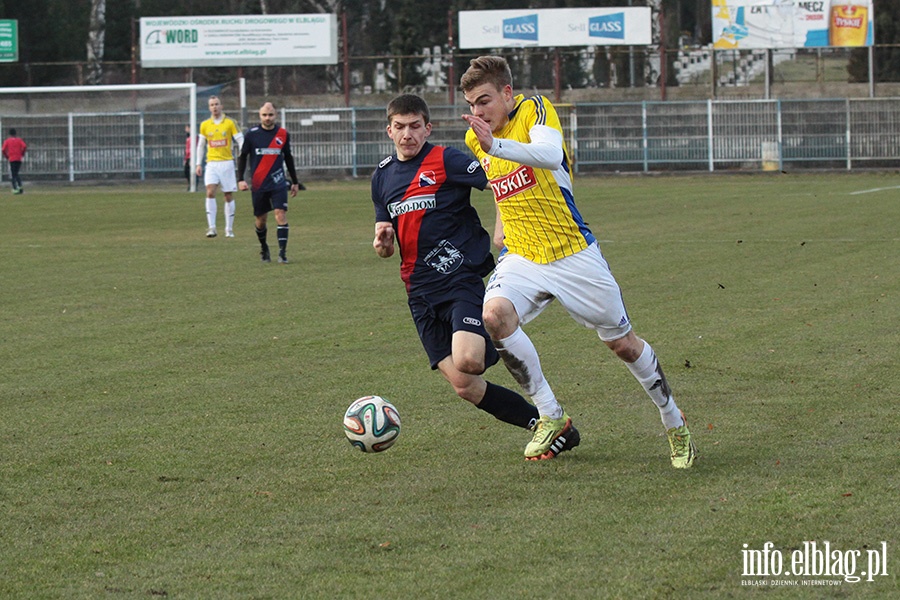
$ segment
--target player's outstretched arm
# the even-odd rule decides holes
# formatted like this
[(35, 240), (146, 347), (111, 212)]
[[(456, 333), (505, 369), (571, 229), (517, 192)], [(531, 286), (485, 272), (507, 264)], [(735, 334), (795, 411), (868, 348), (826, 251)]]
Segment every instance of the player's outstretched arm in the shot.
[(392, 223), (388, 222), (377, 222), (375, 225), (375, 237), (373, 241), (373, 246), (377, 255), (383, 258), (387, 258), (393, 255), (395, 250), (394, 241), (394, 231)]
[(498, 250), (502, 250), (505, 246), (505, 236), (503, 223), (499, 208), (498, 206), (496, 209), (496, 217), (492, 241), (494, 245)]
[(203, 135), (199, 135), (196, 153), (197, 158), (196, 161), (196, 175), (200, 177), (203, 173), (203, 161), (205, 157), (207, 140)]
[(289, 174), (290, 179), (292, 183), (290, 190), (291, 197), (295, 197), (298, 191), (307, 189), (299, 180), (297, 176), (294, 159), (288, 142), (285, 143), (283, 150), (284, 162)]
[(249, 186), (244, 179), (249, 155), (248, 148), (242, 148), (238, 161), (237, 173), (238, 185), (238, 189), (241, 191), (249, 191)]

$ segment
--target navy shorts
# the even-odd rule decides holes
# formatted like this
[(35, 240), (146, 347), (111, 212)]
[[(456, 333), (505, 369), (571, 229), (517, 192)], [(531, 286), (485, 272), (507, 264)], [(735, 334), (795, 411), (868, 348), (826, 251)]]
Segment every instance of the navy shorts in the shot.
[(499, 356), (484, 327), (482, 319), (482, 311), (484, 286), (480, 278), (473, 277), (472, 282), (461, 282), (455, 287), (452, 298), (446, 298), (433, 302), (426, 298), (415, 297), (409, 299), (409, 307), (421, 341), (431, 364), (431, 369), (436, 369), (439, 362), (452, 354), (452, 336), (455, 331), (468, 331), (484, 336), (486, 345), (485, 358), (485, 369), (499, 362)]
[(288, 192), (286, 187), (279, 190), (252, 191), (252, 199), (254, 216), (262, 216), (275, 209), (288, 210)]

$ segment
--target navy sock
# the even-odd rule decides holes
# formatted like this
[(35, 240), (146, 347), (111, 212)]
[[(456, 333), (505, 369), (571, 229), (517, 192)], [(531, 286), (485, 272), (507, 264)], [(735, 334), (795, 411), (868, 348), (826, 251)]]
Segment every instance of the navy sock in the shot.
[(281, 253), (285, 252), (288, 240), (289, 234), (289, 226), (286, 222), (286, 224), (277, 226), (277, 235), (278, 243)]
[(539, 418), (539, 413), (536, 407), (530, 403), (521, 395), (507, 388), (487, 382), (487, 388), (484, 396), (477, 407), (492, 415), (499, 420), (527, 429), (531, 429)]
[(267, 244), (266, 240), (267, 236), (267, 227), (263, 227), (262, 229), (256, 228), (256, 233), (261, 246), (265, 247)]

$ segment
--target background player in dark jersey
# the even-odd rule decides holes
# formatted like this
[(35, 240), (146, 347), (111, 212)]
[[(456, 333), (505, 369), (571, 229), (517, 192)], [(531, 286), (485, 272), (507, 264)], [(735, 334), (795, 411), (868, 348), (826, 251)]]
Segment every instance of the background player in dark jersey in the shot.
[(430, 112), (424, 100), (414, 95), (403, 95), (392, 100), (387, 109), (388, 135), (394, 142), (396, 153), (382, 160), (372, 177), (372, 196), (376, 220), (373, 246), (379, 257), (389, 258), (399, 246), (401, 261), (400, 271), (407, 290), (409, 308), (432, 367), (440, 371), (459, 396), (503, 421), (530, 430), (538, 417), (537, 409), (515, 391), (485, 381), (481, 374), (500, 359), (484, 328), (481, 315), (484, 290), (483, 277), (493, 268), (494, 260), (490, 250), (490, 239), (470, 201), (471, 188), (485, 189), (488, 181), (478, 162), (455, 149), (432, 145), (426, 141), (431, 131)]
[[(287, 263), (286, 251), (289, 229), (286, 213), (288, 209), (288, 189), (291, 197), (295, 197), (298, 191), (306, 188), (298, 180), (291, 150), (289, 134), (285, 128), (277, 126), (275, 106), (267, 101), (259, 110), (261, 124), (248, 130), (245, 134), (238, 165), (238, 187), (242, 192), (252, 188), (252, 200), (257, 236), (261, 246), (260, 256), (263, 262), (271, 262), (267, 238), (267, 214), (274, 209), (277, 225), (277, 239), (279, 247), (278, 263)], [(251, 170), (251, 187), (243, 180), (249, 156)], [(286, 165), (291, 183), (287, 182), (284, 170)]]

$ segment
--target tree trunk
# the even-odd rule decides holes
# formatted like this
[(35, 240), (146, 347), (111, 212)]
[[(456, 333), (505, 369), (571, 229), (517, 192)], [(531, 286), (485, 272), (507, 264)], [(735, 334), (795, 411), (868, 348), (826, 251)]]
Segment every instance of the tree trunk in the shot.
[(103, 67), (102, 63), (104, 55), (105, 33), (105, 18), (106, 0), (91, 0), (91, 8), (90, 21), (87, 44), (87, 52), (88, 72), (86, 82), (90, 85), (102, 84), (103, 79)]
[[(268, 66), (263, 66), (263, 86), (264, 98), (269, 98), (269, 71)], [(266, 0), (260, 0), (261, 13), (264, 15), (268, 15), (268, 6)]]
[(655, 87), (659, 81), (660, 75), (660, 52), (661, 38), (660, 15), (662, 8), (662, 0), (647, 0), (646, 5), (651, 8), (651, 45), (647, 49), (648, 54), (647, 59), (644, 64), (644, 75), (645, 85)]

